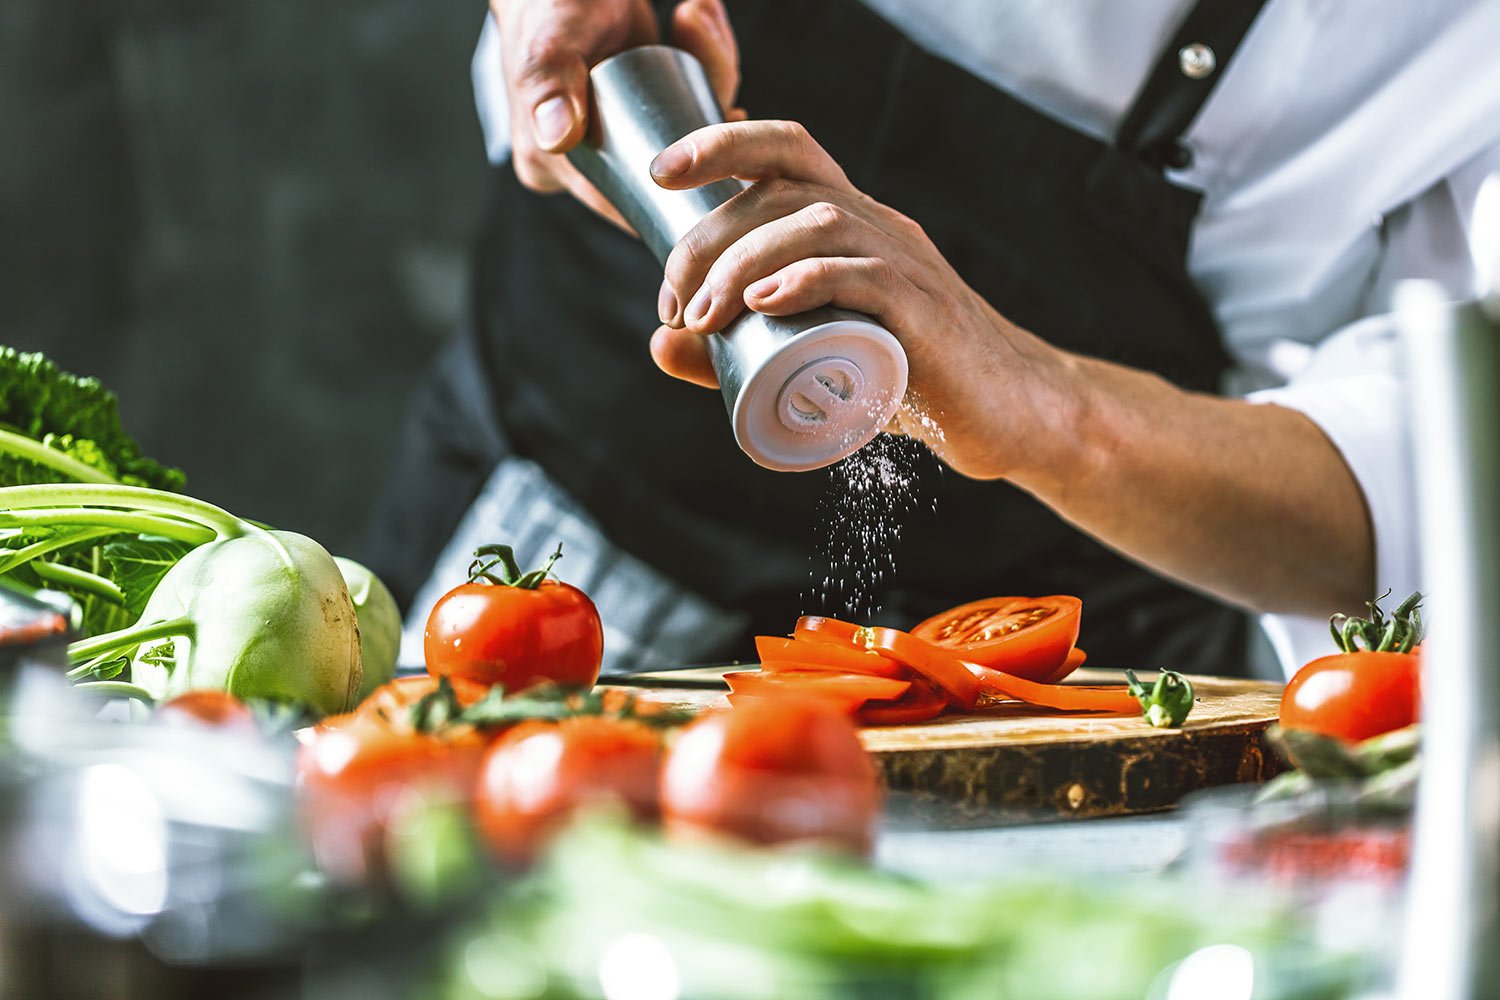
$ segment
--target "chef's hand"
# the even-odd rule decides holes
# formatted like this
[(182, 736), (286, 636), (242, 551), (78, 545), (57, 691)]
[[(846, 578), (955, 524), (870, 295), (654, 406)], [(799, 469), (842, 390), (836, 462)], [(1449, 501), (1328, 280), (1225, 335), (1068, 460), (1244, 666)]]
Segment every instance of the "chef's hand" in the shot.
[(702, 335), (721, 329), (745, 308), (769, 315), (789, 315), (829, 304), (865, 313), (883, 323), (903, 344), (910, 364), (910, 392), (918, 407), (903, 407), (898, 416), (902, 431), (922, 439), (958, 471), (975, 478), (997, 478), (1048, 460), (1041, 452), (1050, 436), (1035, 433), (1050, 407), (1061, 399), (1067, 356), (1006, 320), (964, 282), (913, 220), (857, 191), (840, 168), (801, 125), (789, 122), (755, 121), (711, 126), (694, 132), (658, 155), (651, 168), (658, 184), (671, 189), (691, 188), (732, 176), (755, 181), (751, 187), (708, 215), (678, 243), (667, 262), (658, 306), (663, 325), (652, 338), (652, 356), (665, 372), (706, 386), (715, 384)]
[[(660, 33), (651, 0), (489, 0), (500, 31), (503, 69), (510, 108), (512, 155), (515, 170), (524, 186), (543, 193), (566, 189), (596, 211), (624, 226), (618, 214), (563, 156), (583, 138), (587, 127), (589, 69), (600, 61), (627, 48), (658, 41)], [(737, 45), (722, 0), (680, 0), (672, 14), (672, 41), (701, 61), (722, 107), (731, 110), (739, 81)]]
[(731, 176), (753, 181), (752, 186), (709, 214), (677, 244), (668, 260), (652, 354), (664, 371), (712, 385), (703, 335), (721, 328), (743, 309), (784, 316), (829, 303), (875, 316), (902, 342), (910, 363), (910, 389), (921, 409), (903, 406), (900, 429), (929, 443), (956, 470), (976, 478), (1006, 477), (1076, 526), (1162, 573), (1250, 608), (1321, 616), (1364, 599), (1374, 577), (1373, 538), (1360, 487), (1338, 450), (1314, 422), (1294, 410), (1182, 390), (1152, 373), (1060, 350), (1006, 320), (959, 277), (915, 222), (856, 190), (835, 162), (798, 125), (782, 122), (740, 122), (701, 128), (661, 153), (652, 166), (659, 185), (686, 189)]

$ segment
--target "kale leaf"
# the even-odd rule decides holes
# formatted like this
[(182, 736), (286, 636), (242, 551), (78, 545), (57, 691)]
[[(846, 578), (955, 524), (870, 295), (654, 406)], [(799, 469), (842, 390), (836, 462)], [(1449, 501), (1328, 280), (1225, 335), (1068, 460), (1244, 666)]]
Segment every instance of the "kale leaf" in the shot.
[[(138, 443), (122, 430), (117, 397), (94, 378), (76, 376), (62, 370), (40, 353), (25, 353), (0, 346), (0, 423), (124, 484), (181, 492), (185, 478), (180, 470), (161, 465), (141, 453)], [(71, 478), (37, 461), (7, 453), (0, 456), (0, 485), (66, 481)]]

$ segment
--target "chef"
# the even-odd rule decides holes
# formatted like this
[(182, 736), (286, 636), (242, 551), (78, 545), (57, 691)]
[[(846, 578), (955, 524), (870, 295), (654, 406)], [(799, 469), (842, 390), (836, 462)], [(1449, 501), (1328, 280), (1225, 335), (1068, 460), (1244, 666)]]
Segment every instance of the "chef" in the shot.
[[(711, 385), (702, 338), (745, 309), (789, 315), (826, 302), (872, 314), (904, 343), (915, 402), (901, 428), (934, 452), (913, 460), (923, 498), (907, 516), (895, 565), (873, 602), (897, 625), (982, 595), (1072, 593), (1085, 600), (1083, 644), (1095, 662), (1239, 673), (1247, 655), (1243, 608), (1258, 612), (1285, 666), (1311, 656), (1327, 613), (1416, 588), (1402, 377), (1386, 313), (1394, 282), (1420, 276), (1467, 295), (1476, 282), (1468, 221), (1480, 181), (1500, 164), (1500, 0), (1346, 3), (1317, 0), (1091, 0), (1063, 5), (1027, 0), (747, 0), (724, 8), (718, 0), (492, 0), (473, 70), (496, 185), (476, 260), (473, 318), (416, 402), (397, 486), (383, 503), (375, 534), (389, 543), (378, 565), (412, 607), (409, 640), (477, 543), (508, 539), (527, 555), (564, 543), (560, 573), (599, 601), (612, 666), (707, 660), (747, 652), (750, 633), (786, 631), (797, 612), (818, 609), (810, 556), (828, 531), (827, 475), (767, 472), (738, 452)], [(615, 51), (664, 36), (702, 60), (731, 119), (666, 148), (652, 166), (658, 184), (684, 189), (734, 175), (755, 183), (700, 223), (661, 268), (562, 157), (587, 128), (587, 67)]]

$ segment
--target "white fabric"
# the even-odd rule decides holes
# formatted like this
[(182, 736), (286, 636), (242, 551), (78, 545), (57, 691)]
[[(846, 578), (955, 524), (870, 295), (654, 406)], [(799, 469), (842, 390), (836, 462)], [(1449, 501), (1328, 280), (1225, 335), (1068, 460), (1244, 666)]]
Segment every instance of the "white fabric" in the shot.
[[(1407, 277), (1434, 277), (1454, 296), (1472, 295), (1478, 278), (1469, 234), (1474, 197), (1486, 173), (1500, 168), (1500, 0), (1270, 0), (1188, 135), (1195, 161), (1171, 179), (1206, 193), (1187, 261), (1191, 274), (1213, 308), (1236, 364), (1228, 390), (1300, 410), (1317, 422), (1341, 451), (1364, 491), (1377, 539), (1378, 586), (1404, 595), (1418, 586), (1409, 457), (1403, 450), (1403, 379), (1389, 347), (1390, 326), (1382, 320), (1394, 282)], [(943, 0), (864, 0), (921, 44), (1076, 128), (1103, 139), (1111, 135), (1191, 0)], [(477, 99), (492, 159), (503, 160), (508, 148), (497, 38), (488, 20), (474, 62)], [(1323, 624), (1278, 615), (1264, 621), (1286, 669), (1292, 669), (1322, 648)]]

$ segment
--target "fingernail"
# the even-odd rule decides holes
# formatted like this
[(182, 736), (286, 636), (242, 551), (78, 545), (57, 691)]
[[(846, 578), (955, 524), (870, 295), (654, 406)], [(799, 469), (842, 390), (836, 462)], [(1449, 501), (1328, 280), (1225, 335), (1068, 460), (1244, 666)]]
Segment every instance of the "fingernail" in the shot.
[(560, 144), (566, 137), (573, 127), (573, 113), (570, 103), (565, 97), (557, 96), (548, 99), (537, 105), (533, 112), (534, 124), (537, 140), (542, 147), (550, 149)]
[(695, 325), (703, 320), (710, 308), (712, 296), (707, 285), (701, 286), (690, 301), (684, 317), (687, 322)]
[(780, 280), (776, 275), (758, 280), (746, 288), (747, 295), (756, 298), (765, 298), (774, 294), (780, 286)]
[(658, 304), (658, 312), (660, 321), (664, 324), (670, 324), (675, 318), (678, 307), (678, 301), (671, 284), (664, 280), (659, 291)]
[(693, 161), (693, 154), (690, 144), (674, 144), (661, 152), (652, 162), (650, 169), (653, 175), (660, 178), (668, 179), (680, 176), (688, 170)]

